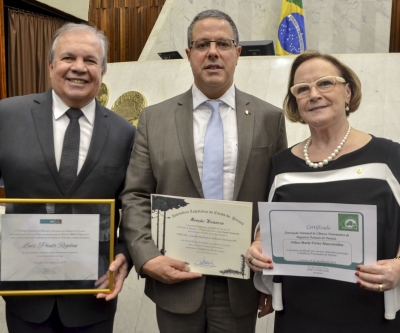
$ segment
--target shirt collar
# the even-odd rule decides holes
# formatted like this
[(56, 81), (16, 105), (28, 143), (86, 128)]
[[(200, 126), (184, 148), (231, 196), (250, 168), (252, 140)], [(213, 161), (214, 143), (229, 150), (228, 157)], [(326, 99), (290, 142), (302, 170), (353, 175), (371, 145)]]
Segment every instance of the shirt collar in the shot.
[[(55, 120), (57, 120), (65, 114), (65, 113), (70, 107), (66, 105), (62, 99), (56, 94), (54, 90), (52, 90), (52, 107)], [(82, 108), (81, 109), (82, 112), (85, 117), (92, 126), (94, 125), (95, 111), (96, 105), (95, 100), (94, 98), (91, 102)]]
[[(193, 110), (195, 110), (202, 104), (206, 101), (211, 99), (205, 95), (197, 88), (195, 84), (194, 83), (192, 87), (193, 105)], [(235, 94), (235, 87), (233, 83), (230, 88), (219, 98), (218, 99), (222, 101), (234, 110), (236, 109)]]

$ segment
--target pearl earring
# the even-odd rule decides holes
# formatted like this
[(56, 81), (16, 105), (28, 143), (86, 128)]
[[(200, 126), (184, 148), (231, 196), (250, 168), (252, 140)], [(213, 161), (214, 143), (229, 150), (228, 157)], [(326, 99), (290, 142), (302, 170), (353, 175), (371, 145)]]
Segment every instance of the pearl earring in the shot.
[(349, 105), (350, 104), (346, 103), (345, 108), (346, 113), (348, 113), (350, 110)]

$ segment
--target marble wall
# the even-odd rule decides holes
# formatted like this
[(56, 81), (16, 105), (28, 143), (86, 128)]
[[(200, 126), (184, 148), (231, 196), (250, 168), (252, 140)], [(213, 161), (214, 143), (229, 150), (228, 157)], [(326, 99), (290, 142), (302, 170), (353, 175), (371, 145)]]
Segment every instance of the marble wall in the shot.
[[(363, 97), (360, 109), (350, 116), (350, 123), (355, 127), (378, 136), (388, 137), (400, 143), (400, 118), (397, 113), (400, 108), (400, 95), (397, 90), (400, 85), (400, 53), (395, 53), (379, 54), (342, 54), (337, 57), (354, 69), (361, 79), (363, 86)], [(194, 81), (188, 60), (177, 60), (116, 63), (109, 64), (109, 69), (103, 80), (110, 87), (110, 97), (107, 107), (111, 107), (118, 97), (125, 92), (132, 90), (138, 91), (144, 95), (149, 106), (186, 91)], [(235, 75), (235, 83), (239, 89), (248, 92), (277, 106), (281, 107), (285, 92), (290, 66), (295, 56), (288, 56), (284, 57), (246, 57), (240, 58)], [(308, 137), (308, 130), (306, 126), (287, 122), (289, 144), (294, 144)]]
[[(308, 49), (314, 49), (324, 53), (383, 53), (388, 52), (390, 31), (392, 0), (302, 0), (305, 14), (307, 45)], [(219, 9), (229, 14), (238, 26), (240, 40), (244, 41), (255, 40), (271, 40), (275, 42), (278, 29), (281, 6), (281, 0), (168, 0), (164, 6), (162, 11), (138, 61), (151, 60), (160, 60), (157, 52), (163, 52), (177, 50), (183, 57), (187, 57), (184, 51), (187, 46), (187, 28), (196, 14), (205, 9)]]
[(337, 54), (346, 53), (384, 53), (389, 51), (392, 0), (303, 0), (305, 12), (307, 41), (309, 49), (315, 49), (325, 53), (333, 53)]

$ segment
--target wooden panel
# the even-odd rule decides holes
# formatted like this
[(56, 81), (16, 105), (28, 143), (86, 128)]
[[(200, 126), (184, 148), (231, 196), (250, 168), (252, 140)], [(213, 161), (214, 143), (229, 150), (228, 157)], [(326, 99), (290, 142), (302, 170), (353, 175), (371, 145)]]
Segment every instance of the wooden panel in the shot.
[(400, 0), (393, 0), (392, 3), (392, 11), (391, 22), (390, 43), (389, 52), (400, 52)]
[(166, 0), (90, 0), (89, 7), (89, 22), (95, 25), (104, 32), (109, 40), (110, 46), (108, 56), (109, 63), (116, 62), (137, 61), (142, 51), (161, 10)]
[(4, 10), (4, 5), (3, 0), (0, 0), (0, 99), (6, 98), (7, 96), (6, 75), (6, 56), (5, 43)]

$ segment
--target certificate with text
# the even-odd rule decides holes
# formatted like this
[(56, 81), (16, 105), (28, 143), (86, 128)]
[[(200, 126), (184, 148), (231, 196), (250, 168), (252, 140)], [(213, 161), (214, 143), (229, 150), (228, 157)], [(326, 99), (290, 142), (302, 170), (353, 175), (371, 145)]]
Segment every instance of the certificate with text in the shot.
[(114, 259), (115, 238), (117, 234), (114, 221), (116, 214), (114, 199), (62, 199), (0, 198), (0, 296), (62, 295), (67, 295), (111, 293), (114, 287), (114, 274), (109, 269), (110, 264)]
[(376, 264), (377, 246), (377, 217), (376, 206), (367, 205), (334, 204), (320, 203), (290, 203), (278, 202), (276, 203), (259, 203), (260, 224), (263, 252), (272, 258), (274, 267), (272, 270), (264, 270), (263, 275), (283, 275), (320, 277), (356, 283), (357, 279), (355, 273), (357, 265)]
[(1, 248), (1, 281), (39, 281), (50, 280), (54, 281), (63, 280), (97, 280), (98, 274), (99, 230), (99, 216), (95, 214), (5, 214), (1, 220), (1, 233), (2, 237)]
[(152, 194), (151, 220), (152, 238), (162, 254), (172, 258), (186, 262), (190, 267), (192, 272), (197, 272), (207, 275), (214, 275), (245, 279), (250, 279), (250, 272), (245, 263), (244, 255), (251, 243), (252, 223), (252, 203), (234, 201), (214, 200), (158, 195)]

